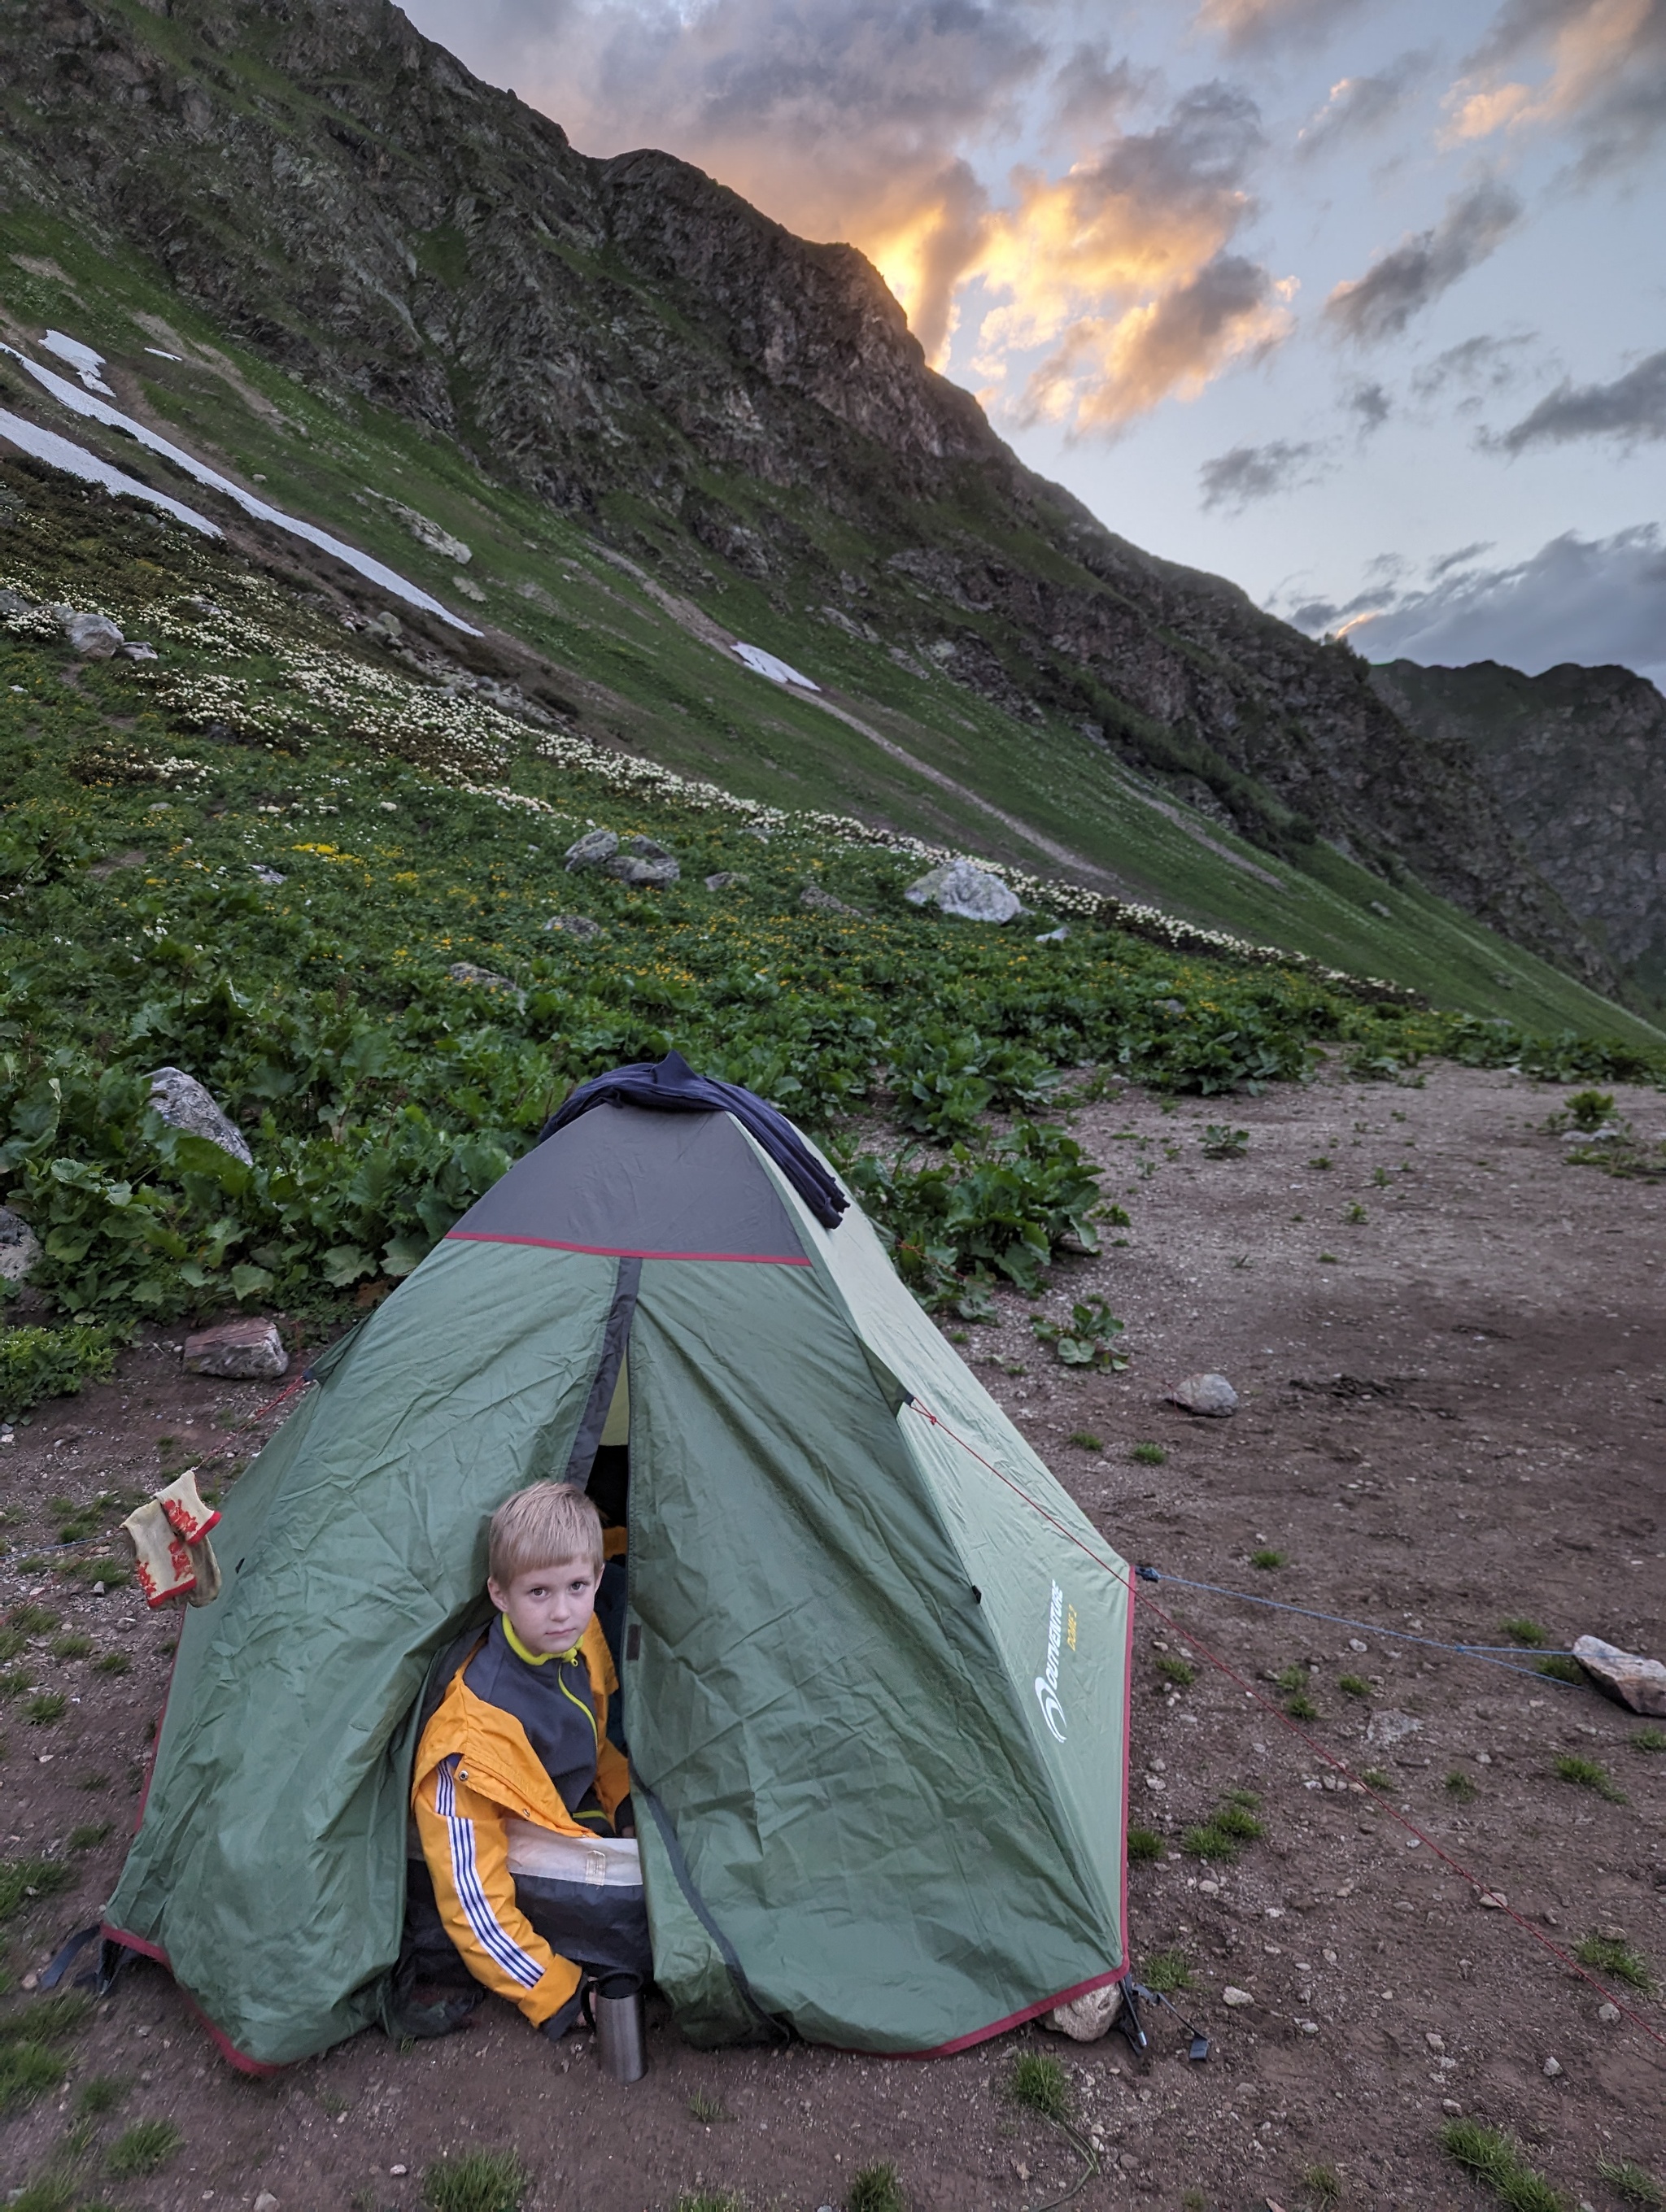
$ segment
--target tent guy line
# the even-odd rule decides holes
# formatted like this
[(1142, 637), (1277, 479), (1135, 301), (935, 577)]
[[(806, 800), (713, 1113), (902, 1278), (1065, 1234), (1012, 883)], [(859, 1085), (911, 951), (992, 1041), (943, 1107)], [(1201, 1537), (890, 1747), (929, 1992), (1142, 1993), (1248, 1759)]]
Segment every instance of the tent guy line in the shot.
[[(1499, 1893), (1487, 1887), (1379, 1792), (1353, 1773), (1347, 1764), (1250, 1684), (1229, 1663), (1148, 1595), (1140, 1601), (1173, 1632), (1318, 1757), (1369, 1798), (1478, 1893), (1492, 1897), (1506, 1917), (1576, 1977), (1585, 1982), (1663, 2050), (1666, 2050), (1666, 2038), (1624, 2001), (1505, 1902)], [(1114, 1579), (1122, 1580), (1116, 1568), (1099, 1558), (1010, 1479), (915, 1398), (909, 1405), (1010, 1487), (1041, 1516)], [(1133, 1578), (1124, 1583), (1133, 1598)]]

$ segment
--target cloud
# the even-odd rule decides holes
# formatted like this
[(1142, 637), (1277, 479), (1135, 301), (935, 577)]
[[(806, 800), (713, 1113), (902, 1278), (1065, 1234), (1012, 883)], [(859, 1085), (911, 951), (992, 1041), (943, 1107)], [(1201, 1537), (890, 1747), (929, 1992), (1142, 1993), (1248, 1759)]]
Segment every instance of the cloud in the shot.
[(1393, 410), (1389, 395), (1380, 383), (1371, 381), (1358, 384), (1347, 396), (1345, 404), (1358, 419), (1361, 436), (1367, 435), (1377, 429), (1388, 420)]
[(1584, 438), (1612, 437), (1628, 446), (1644, 441), (1666, 439), (1666, 349), (1650, 356), (1609, 384), (1577, 387), (1566, 380), (1494, 442), (1512, 456), (1535, 445), (1558, 444)]
[(1341, 143), (1350, 151), (1364, 134), (1378, 130), (1399, 112), (1410, 93), (1429, 69), (1433, 56), (1426, 50), (1407, 51), (1379, 74), (1341, 78), (1332, 88), (1325, 105), (1298, 135), (1297, 151), (1309, 159)]
[(1105, 46), (1081, 44), (1059, 66), (1051, 82), (1055, 130), (1067, 138), (1085, 137), (1096, 143), (1104, 139), (1146, 87), (1148, 80), (1123, 58), (1112, 62)]
[(1480, 334), (1446, 349), (1420, 368), (1412, 377), (1412, 389), (1420, 398), (1432, 398), (1450, 385), (1456, 385), (1473, 396), (1469, 406), (1479, 405), (1481, 394), (1505, 390), (1523, 371), (1522, 350), (1535, 341), (1526, 333), (1499, 335)]
[(1266, 350), (1287, 334), (1291, 289), (1230, 245), (1255, 208), (1247, 174), (1265, 143), (1256, 105), (1239, 89), (1218, 82), (1186, 93), (1152, 131), (1122, 135), (1060, 179), (1021, 173), (1014, 206), (991, 213), (974, 270), (999, 303), (983, 317), (977, 368), (999, 387), (1012, 355), (1047, 349), (1012, 406), (1018, 421), (1063, 420), (1072, 432), (1115, 434), (1172, 392), (1189, 397), (1233, 361)]
[(1201, 505), (1207, 510), (1218, 507), (1240, 513), (1249, 503), (1289, 491), (1313, 481), (1321, 471), (1314, 464), (1323, 450), (1316, 442), (1276, 440), (1262, 446), (1240, 446), (1204, 462), (1199, 471), (1202, 496)]
[(1437, 226), (1410, 236), (1376, 262), (1363, 277), (1337, 284), (1326, 302), (1324, 314), (1340, 333), (1358, 343), (1372, 343), (1399, 334), (1408, 322), (1493, 252), (1523, 216), (1522, 204), (1514, 194), (1494, 180), (1483, 180), (1452, 199)]
[(1201, 0), (1195, 20), (1200, 28), (1218, 37), (1232, 51), (1272, 46), (1298, 37), (1308, 40), (1324, 35), (1336, 21), (1359, 5), (1359, 0)]
[(1570, 131), (1582, 147), (1578, 172), (1586, 179), (1633, 166), (1651, 149), (1666, 120), (1666, 0), (1505, 0), (1485, 40), (1447, 95), (1449, 145), (1546, 129)]
[(1479, 556), (1491, 549), (1493, 541), (1475, 541), (1428, 562), (1426, 573), (1432, 581), (1448, 576), (1454, 569), (1468, 567)]
[(1323, 599), (1310, 600), (1286, 617), (1310, 633), (1344, 629), (1359, 651), (1375, 661), (1403, 657), (1427, 665), (1455, 665), (1490, 659), (1535, 675), (1559, 663), (1626, 665), (1659, 682), (1666, 678), (1666, 545), (1652, 523), (1593, 540), (1570, 531), (1547, 542), (1532, 557), (1513, 565), (1481, 570), (1461, 565), (1485, 547), (1468, 547), (1436, 567), (1444, 570), (1428, 588), (1403, 592), (1390, 586), (1338, 606)]

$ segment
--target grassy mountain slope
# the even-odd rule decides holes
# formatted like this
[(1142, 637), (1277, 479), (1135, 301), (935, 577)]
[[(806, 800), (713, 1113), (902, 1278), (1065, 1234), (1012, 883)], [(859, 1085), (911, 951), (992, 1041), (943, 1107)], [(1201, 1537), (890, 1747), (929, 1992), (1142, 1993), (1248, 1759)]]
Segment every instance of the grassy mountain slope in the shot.
[[(475, 81), (378, 0), (331, 8), (57, 0), (42, 10), (9, 3), (1, 75), (3, 301), (22, 341), (54, 322), (107, 350), (122, 402), (267, 480), (270, 494), (383, 553), (465, 611), (450, 562), (420, 547), (372, 488), (426, 515), (474, 549), (467, 575), (500, 654), (518, 639), (547, 663), (546, 684), (574, 726), (757, 795), (853, 812), (1169, 907), (1195, 920), (1411, 983), (1445, 1003), (1552, 1023), (1620, 1022), (1544, 964), (1605, 990), (1611, 969), (1528, 863), (1462, 750), (1413, 734), (1375, 696), (1362, 664), (1263, 617), (1232, 586), (1141, 555), (1017, 464), (967, 396), (931, 374), (878, 276), (850, 248), (806, 246), (687, 167), (651, 154), (590, 162), (549, 122)], [(737, 635), (782, 654), (827, 687), (825, 702), (765, 690), (723, 648)]]

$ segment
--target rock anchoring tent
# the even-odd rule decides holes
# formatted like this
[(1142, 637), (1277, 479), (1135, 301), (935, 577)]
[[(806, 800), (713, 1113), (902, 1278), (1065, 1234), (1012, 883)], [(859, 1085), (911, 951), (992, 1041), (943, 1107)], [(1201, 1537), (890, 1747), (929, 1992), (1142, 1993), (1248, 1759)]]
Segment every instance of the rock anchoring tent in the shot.
[(377, 2020), (399, 1947), (416, 1714), (435, 1657), (483, 1619), (487, 1518), (506, 1495), (535, 1479), (585, 1480), (629, 1376), (629, 1592), (618, 1658), (657, 1979), (688, 2037), (708, 2045), (783, 2029), (842, 2047), (916, 2054), (970, 2044), (1124, 1973), (1129, 1575), (901, 1285), (875, 1232), (787, 1123), (748, 1094), (703, 1085), (673, 1058), (660, 1069), (625, 1071), (509, 1170), (410, 1277), (313, 1370), (318, 1382), (231, 1492), (217, 1532), (224, 1595), (186, 1617), (141, 1825), (105, 1920), (106, 1936), (164, 1960), (235, 2060), (260, 2066), (303, 2059)]

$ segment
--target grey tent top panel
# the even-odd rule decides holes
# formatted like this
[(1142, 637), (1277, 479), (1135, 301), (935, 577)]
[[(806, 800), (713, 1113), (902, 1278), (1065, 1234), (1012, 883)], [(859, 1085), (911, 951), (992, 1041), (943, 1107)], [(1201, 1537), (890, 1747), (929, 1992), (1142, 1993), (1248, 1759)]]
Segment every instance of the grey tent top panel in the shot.
[(599, 1254), (810, 1266), (800, 1237), (763, 1163), (727, 1113), (666, 1113), (611, 1104), (585, 1114), (547, 1139), (514, 1166), (449, 1232), (450, 1239), (520, 1243)]

